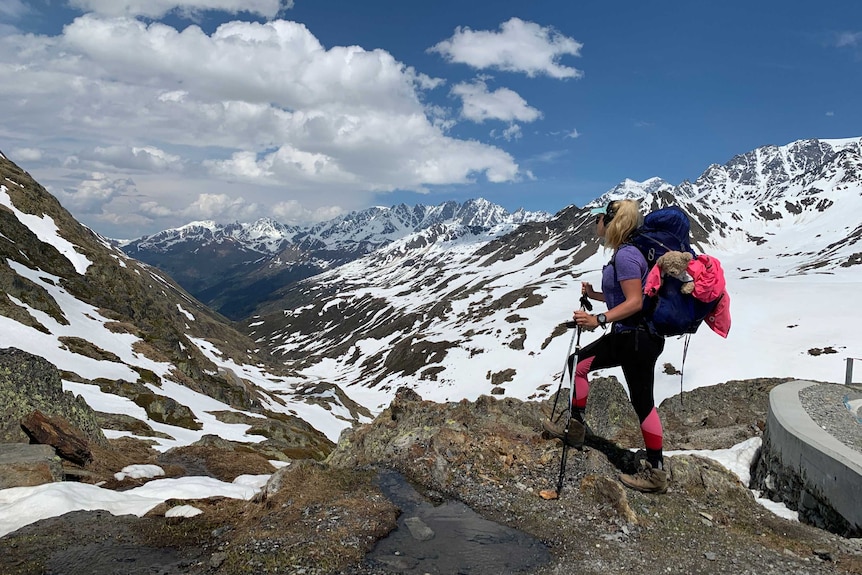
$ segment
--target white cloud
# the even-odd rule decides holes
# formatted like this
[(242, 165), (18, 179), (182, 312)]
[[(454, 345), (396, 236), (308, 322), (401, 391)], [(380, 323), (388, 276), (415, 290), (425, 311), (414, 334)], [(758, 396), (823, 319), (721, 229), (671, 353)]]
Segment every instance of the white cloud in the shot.
[(491, 136), (494, 138), (501, 138), (510, 141), (520, 139), (523, 135), (520, 125), (516, 124), (511, 124), (501, 132), (494, 130), (491, 131)]
[(69, 4), (86, 12), (93, 12), (105, 15), (116, 16), (126, 15), (159, 18), (172, 11), (185, 15), (193, 15), (203, 11), (216, 10), (234, 14), (241, 12), (246, 12), (273, 19), (281, 9), (288, 9), (293, 7), (293, 0), (282, 2), (278, 0), (122, 0), (70, 0)]
[(522, 138), (522, 131), (520, 126), (515, 124), (508, 127), (503, 133), (504, 138), (508, 140), (517, 139)]
[(512, 18), (500, 25), (500, 31), (474, 31), (466, 27), (458, 27), (451, 38), (443, 41), (428, 50), (440, 54), (449, 61), (466, 64), (477, 69), (497, 69), (505, 71), (526, 73), (530, 77), (545, 75), (555, 78), (579, 78), (584, 75), (580, 70), (559, 63), (560, 58), (565, 55), (580, 56), (582, 44), (571, 38), (562, 35), (551, 27), (542, 27), (535, 23), (524, 21), (518, 18)]
[(579, 133), (577, 129), (572, 129), (568, 134), (567, 132), (566, 137), (574, 139), (579, 138), (581, 134)]
[[(134, 206), (106, 192), (99, 221), (129, 221), (141, 205), (160, 207), (137, 213), (137, 221), (152, 223), (164, 205), (179, 214), (205, 193), (241, 196), (265, 214), (290, 191), (289, 199), (299, 202), (310, 215), (337, 205), (339, 210), (359, 209), (370, 193), (400, 190), (425, 191), (429, 186), (467, 183), (482, 178), (496, 183), (518, 179), (518, 166), (510, 154), (492, 145), (447, 136), (453, 120), (445, 109), (425, 105), (423, 92), (443, 83), (402, 64), (384, 50), (366, 50), (358, 46), (325, 48), (303, 24), (282, 20), (263, 23), (235, 21), (224, 24), (209, 35), (196, 25), (179, 30), (157, 22), (148, 24), (132, 18), (86, 14), (68, 24), (60, 36), (19, 35), (0, 39), (0, 106), (4, 111), (4, 128), (8, 133), (27, 134), (26, 147), (42, 150), (44, 171), (28, 166), (45, 187), (73, 190), (96, 215), (98, 194), (81, 193), (72, 173), (55, 167), (102, 172), (105, 180), (126, 181), (134, 173), (137, 198)], [(509, 115), (518, 118), (538, 113), (510, 92), (498, 90), (496, 97), (511, 96)], [(147, 6), (160, 10), (177, 3), (140, 2), (126, 2), (130, 14)], [(108, 10), (115, 2), (79, 1), (80, 8)], [(260, 12), (275, 10), (276, 2), (247, 4)], [(183, 7), (213, 8), (216, 2), (188, 2)], [(127, 226), (120, 233), (136, 233)]]
[(348, 212), (339, 206), (326, 206), (313, 210), (309, 210), (295, 200), (289, 200), (287, 201), (279, 202), (273, 206), (272, 212), (271, 216), (283, 223), (291, 225), (298, 225), (307, 222), (318, 222), (330, 220)]
[(124, 169), (139, 170), (159, 172), (164, 171), (181, 171), (183, 167), (180, 157), (151, 146), (141, 147), (111, 146), (107, 147), (98, 147), (91, 153), (86, 155), (82, 154), (78, 159), (81, 160), (88, 159), (106, 166)]
[(30, 148), (16, 148), (11, 150), (9, 157), (17, 162), (21, 161), (25, 162), (42, 160), (42, 154), (41, 150)]
[(828, 117), (832, 117), (836, 114), (832, 111), (827, 111), (825, 115)]
[(63, 204), (70, 208), (86, 213), (97, 213), (101, 211), (101, 207), (120, 195), (135, 194), (135, 184), (131, 179), (123, 178), (114, 178), (107, 174), (99, 172), (94, 172), (81, 179), (77, 186), (64, 189), (58, 195)]
[(29, 7), (20, 0), (0, 0), (0, 15), (11, 19), (15, 19), (19, 18), (29, 11)]
[(0, 37), (14, 35), (20, 33), (17, 29), (11, 22), (17, 21), (30, 11), (30, 8), (20, 0), (0, 0)]
[(309, 180), (317, 183), (330, 182), (334, 183), (351, 181), (351, 176), (340, 169), (335, 159), (324, 154), (305, 152), (289, 146), (283, 146), (274, 152), (267, 154), (259, 159), (253, 152), (238, 152), (229, 159), (222, 161), (208, 161), (204, 162), (214, 175), (228, 179), (267, 184), (275, 184), (283, 180)]
[(165, 206), (161, 206), (155, 202), (149, 201), (151, 202), (144, 202), (140, 204), (140, 212), (151, 218), (161, 218), (169, 216), (172, 214), (172, 210)]
[(470, 83), (462, 83), (455, 85), (450, 92), (462, 99), (462, 117), (480, 123), (486, 120), (493, 120), (531, 122), (541, 117), (540, 111), (528, 105), (526, 101), (517, 93), (507, 88), (500, 88), (492, 92), (488, 90), (487, 84), (480, 79)]
[(245, 199), (241, 197), (234, 198), (224, 194), (200, 194), (197, 199), (182, 211), (182, 215), (195, 220), (204, 219), (234, 219), (240, 221), (246, 221), (250, 219), (254, 219), (259, 212), (259, 205), (247, 203)]

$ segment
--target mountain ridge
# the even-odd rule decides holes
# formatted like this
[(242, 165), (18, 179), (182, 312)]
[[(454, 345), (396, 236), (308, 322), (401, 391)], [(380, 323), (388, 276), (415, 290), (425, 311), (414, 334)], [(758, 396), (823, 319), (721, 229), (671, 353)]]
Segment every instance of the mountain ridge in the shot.
[[(862, 228), (856, 216), (862, 209), (859, 157), (860, 139), (839, 141), (840, 149), (818, 140), (748, 153), (756, 162), (734, 160), (728, 169), (706, 171), (707, 176), (675, 187), (655, 178), (641, 184), (630, 180), (582, 208), (569, 205), (548, 221), (527, 223), (504, 235), (473, 242), (404, 240), (306, 280), (283, 287), (245, 323), (247, 333), (291, 365), (311, 374), (324, 370), (342, 385), (391, 390), (395, 384), (406, 384), (437, 401), (453, 400), (460, 378), (467, 376), (473, 388), (530, 398), (547, 395), (538, 380), (554, 380), (553, 372), (523, 370), (523, 357), (551, 366), (557, 362), (544, 356), (558, 352), (563, 331), (549, 316), (549, 309), (571, 310), (576, 303), (563, 295), (581, 280), (593, 280), (608, 257), (594, 236), (593, 220), (587, 208), (617, 197), (638, 197), (645, 212), (672, 203), (681, 206), (690, 216), (694, 249), (717, 255), (724, 261), (731, 292), (748, 287), (750, 281), (780, 282), (776, 288), (794, 290), (791, 280), (817, 273), (840, 284), (858, 277), (862, 255), (859, 245)], [(789, 162), (795, 149), (806, 157)], [(709, 347), (719, 354), (722, 346), (715, 342)], [(784, 325), (798, 325), (793, 319), (781, 319)], [(850, 341), (836, 347), (846, 349)]]
[(264, 218), (251, 223), (218, 224), (211, 221), (196, 222), (124, 243), (121, 248), (127, 254), (166, 271), (200, 300), (234, 320), (242, 319), (262, 302), (268, 301), (277, 287), (312, 276), (372, 252), (390, 243), (427, 229), (438, 229), (449, 238), (504, 233), (523, 222), (547, 219), (551, 214), (521, 210), (511, 213), (499, 206), (480, 198), (461, 203), (450, 201), (433, 206), (399, 204), (391, 207), (373, 207), (304, 227), (284, 225), (271, 218)]
[[(201, 376), (206, 392), (227, 401), (232, 396), (231, 371), (252, 387), (236, 407), (257, 409), (255, 400), (279, 410), (296, 410), (293, 405), (337, 406), (343, 415), (325, 414), (323, 428), (331, 439), (384, 403), (398, 385), (407, 385), (433, 400), (492, 392), (527, 399), (548, 396), (564, 331), (559, 326), (572, 306), (570, 291), (580, 281), (591, 281), (608, 257), (595, 237), (588, 206), (606, 201), (608, 193), (584, 207), (566, 206), (550, 219), (533, 219), (524, 211), (522, 223), (504, 222), (501, 229), (471, 228), (467, 223), (489, 225), (490, 202), (440, 204), (433, 213), (404, 206), (395, 210), (403, 225), (426, 226), (359, 257), (325, 269), (307, 269), (309, 277), (283, 283), (277, 275), (248, 276), (262, 284), (255, 314), (234, 325), (209, 310), (166, 275), (135, 260), (77, 222), (50, 195), (19, 168), (4, 158), (4, 193), (11, 205), (0, 209), (5, 237), (0, 240), (7, 258), (3, 278), (10, 298), (0, 301), (0, 311), (7, 320), (44, 333), (59, 329), (39, 313), (63, 322), (62, 308), (70, 295), (101, 306), (116, 324), (132, 324), (161, 357), (177, 362), (173, 368), (157, 370), (162, 380), (172, 374), (186, 384)], [(695, 247), (722, 256), (736, 302), (747, 304), (745, 292), (759, 280), (780, 281), (774, 289), (792, 288), (785, 280), (822, 276), (841, 285), (859, 276), (861, 226), (853, 214), (860, 213), (860, 138), (840, 141), (840, 149), (823, 141), (768, 149), (781, 165), (806, 167), (778, 178), (753, 176), (775, 162), (741, 162), (752, 172), (732, 171), (741, 180), (769, 183), (768, 189), (754, 187), (731, 207), (719, 201), (729, 184), (739, 193), (739, 182), (706, 178), (673, 186), (656, 177), (645, 182), (623, 181), (613, 193), (640, 198), (644, 211), (675, 202), (690, 214)], [(63, 233), (44, 243), (20, 222), (28, 213), (48, 210)], [(63, 247), (87, 245), (86, 257), (100, 264), (84, 268), (64, 256), (51, 242)], [(300, 247), (278, 252), (281, 269), (306, 262)], [(98, 345), (141, 371), (139, 362), (99, 340)], [(255, 238), (266, 237), (277, 222), (265, 220)], [(323, 389), (333, 390), (331, 399), (315, 404)], [(663, 395), (673, 376), (660, 375)], [(780, 325), (798, 325), (800, 320), (780, 318)], [(794, 150), (802, 150), (806, 158), (790, 161)], [(835, 349), (849, 349), (848, 342), (831, 342)], [(749, 156), (763, 160), (770, 154), (760, 151)], [(440, 217), (460, 214), (464, 223)], [(358, 390), (363, 398), (361, 405), (352, 398)], [(51, 284), (68, 286), (64, 295)], [(219, 287), (223, 294), (242, 295)], [(525, 369), (524, 359), (537, 368)]]
[[(133, 401), (140, 410), (138, 421), (101, 422), (116, 438), (134, 429), (163, 449), (193, 441), (215, 430), (253, 442), (260, 441), (241, 420), (268, 415), (292, 426), (294, 449), (320, 459), (333, 445), (325, 435), (294, 414), (291, 404), (307, 406), (306, 418), (315, 411), (326, 415), (329, 401), (354, 418), (368, 417), (367, 411), (348, 400), (343, 406), (336, 392), (327, 401), (316, 398), (325, 387), (309, 391), (306, 381), (275, 361), (230, 323), (192, 297), (163, 272), (128, 257), (106, 239), (76, 221), (50, 193), (4, 156), (0, 160), (0, 347), (15, 348), (44, 358), (59, 370), (64, 386), (89, 401)], [(186, 404), (194, 397), (209, 405), (209, 410), (194, 412)], [(275, 453), (286, 446), (276, 441)]]

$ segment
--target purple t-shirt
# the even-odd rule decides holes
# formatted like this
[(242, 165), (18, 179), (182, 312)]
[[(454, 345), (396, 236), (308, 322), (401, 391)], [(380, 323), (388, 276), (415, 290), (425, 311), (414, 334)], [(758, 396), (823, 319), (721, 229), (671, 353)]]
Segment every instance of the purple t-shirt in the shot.
[(616, 280), (615, 282), (614, 263), (608, 263), (603, 267), (602, 276), (602, 290), (608, 310), (615, 307), (625, 301), (625, 297), (619, 282), (630, 279), (639, 279), (643, 287), (648, 271), (648, 267), (645, 259), (639, 249), (631, 245), (625, 244), (619, 248), (614, 256), (616, 271)]

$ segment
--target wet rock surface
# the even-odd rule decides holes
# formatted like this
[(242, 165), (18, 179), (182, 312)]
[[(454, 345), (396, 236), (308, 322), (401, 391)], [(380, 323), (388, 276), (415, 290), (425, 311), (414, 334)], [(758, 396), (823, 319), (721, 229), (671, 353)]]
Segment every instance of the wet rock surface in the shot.
[(396, 572), (408, 574), (441, 573), (469, 573), (473, 575), (497, 575), (501, 573), (528, 573), (550, 562), (551, 555), (548, 549), (538, 538), (513, 528), (485, 519), (462, 502), (449, 500), (436, 505), (416, 492), (400, 474), (386, 470), (380, 473), (377, 482), (384, 494), (402, 510), (397, 529), (376, 545), (374, 549), (364, 560), (360, 568), (372, 572)]
[[(753, 494), (722, 466), (698, 456), (667, 456), (671, 485), (666, 495), (646, 495), (622, 487), (617, 474), (633, 470), (641, 440), (631, 409), (607, 409), (618, 400), (622, 386), (612, 378), (594, 382), (587, 417), (593, 432), (582, 451), (570, 450), (560, 499), (547, 501), (538, 496), (540, 490), (556, 487), (562, 449), (559, 441), (541, 438), (541, 423), (552, 404), (488, 397), (438, 405), (403, 389), (374, 422), (345, 432), (333, 454), (323, 463), (299, 460), (275, 472), (260, 496), (249, 502), (217, 498), (190, 502), (204, 512), (193, 518), (164, 518), (166, 509), (189, 501), (168, 501), (142, 518), (77, 513), (42, 521), (0, 538), (0, 564), (9, 575), (45, 573), (213, 573), (342, 573), (352, 575), (416, 572), (416, 558), (390, 553), (390, 561), (373, 561), (375, 551), (385, 552), (393, 529), (419, 543), (443, 536), (440, 527), (404, 502), (390, 501), (378, 481), (379, 470), (397, 470), (424, 499), (438, 506), (466, 506), (483, 520), (521, 533), (540, 543), (516, 558), (534, 560), (543, 549), (549, 560), (525, 566), (533, 574), (648, 572), (660, 573), (775, 574), (862, 573), (862, 543), (775, 516), (755, 502)], [(729, 447), (743, 439), (761, 434), (768, 392), (779, 380), (755, 380), (697, 389), (660, 406), (669, 448), (710, 449)], [(115, 560), (88, 564), (73, 559), (93, 549), (94, 541)]]

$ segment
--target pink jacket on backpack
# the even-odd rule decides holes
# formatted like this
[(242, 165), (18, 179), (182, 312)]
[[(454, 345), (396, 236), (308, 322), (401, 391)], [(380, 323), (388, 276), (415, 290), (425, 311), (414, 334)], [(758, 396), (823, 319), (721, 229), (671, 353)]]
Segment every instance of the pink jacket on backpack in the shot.
[[(710, 302), (720, 298), (714, 310), (704, 320), (711, 329), (721, 336), (726, 338), (731, 327), (730, 304), (730, 297), (726, 290), (726, 284), (722, 267), (718, 259), (701, 253), (688, 263), (687, 272), (694, 280), (694, 289), (691, 295), (701, 301)], [(654, 266), (648, 273), (644, 287), (644, 295), (655, 296), (662, 282), (661, 268)]]

